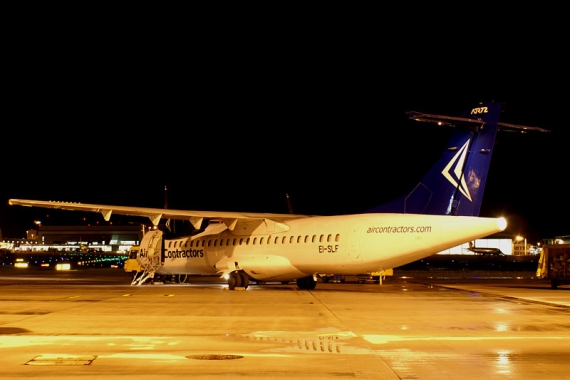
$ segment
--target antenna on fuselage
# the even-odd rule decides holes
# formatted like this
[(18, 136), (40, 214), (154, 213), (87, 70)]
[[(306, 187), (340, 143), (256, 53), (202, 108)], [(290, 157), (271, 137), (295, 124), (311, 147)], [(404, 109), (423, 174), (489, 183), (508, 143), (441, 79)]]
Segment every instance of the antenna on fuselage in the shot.
[(294, 213), (291, 200), (290, 196), (286, 193), (286, 195), (288, 206), (289, 212), (290, 214), (294, 214)]
[(167, 209), (168, 209), (168, 200), (167, 187), (165, 184), (164, 189), (164, 208)]

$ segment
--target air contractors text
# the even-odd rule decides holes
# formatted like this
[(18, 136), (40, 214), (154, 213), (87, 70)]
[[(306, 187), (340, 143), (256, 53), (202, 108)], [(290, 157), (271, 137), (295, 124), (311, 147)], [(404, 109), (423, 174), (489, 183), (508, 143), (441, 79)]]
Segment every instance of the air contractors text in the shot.
[[(181, 250), (169, 251), (165, 251), (165, 257), (168, 258), (190, 258), (203, 257), (204, 255), (204, 250), (202, 249), (198, 250), (194, 249), (190, 250)], [(146, 249), (141, 249), (139, 256), (140, 258), (144, 258), (148, 256), (148, 251), (147, 253)]]
[(165, 258), (190, 258), (203, 257), (204, 255), (204, 250), (202, 249), (191, 249), (189, 250), (177, 250), (171, 251), (169, 250), (165, 252)]
[(433, 230), (431, 226), (385, 226), (381, 227), (369, 227), (366, 233), (429, 233)]

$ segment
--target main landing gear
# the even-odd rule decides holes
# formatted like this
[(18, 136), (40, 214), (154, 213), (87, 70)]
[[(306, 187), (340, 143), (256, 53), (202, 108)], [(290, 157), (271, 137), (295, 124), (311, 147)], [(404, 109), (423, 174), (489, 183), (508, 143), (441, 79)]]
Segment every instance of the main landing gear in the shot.
[(313, 276), (308, 276), (306, 277), (297, 279), (297, 285), (298, 289), (303, 290), (310, 290), (315, 289), (316, 285), (317, 282)]
[(228, 286), (229, 290), (235, 290), (236, 287), (242, 287), (245, 289), (247, 289), (249, 285), (249, 278), (248, 274), (243, 271), (239, 270), (241, 271), (235, 271), (230, 273), (229, 275), (228, 282)]
[[(237, 288), (242, 288), (247, 289), (249, 285), (250, 279), (249, 275), (243, 271), (241, 270), (229, 273), (228, 282), (228, 290), (234, 290)], [(310, 290), (315, 289), (317, 282), (313, 276), (309, 276), (297, 279), (297, 288), (301, 290)], [(264, 284), (264, 281), (253, 280), (258, 284)], [(282, 284), (288, 284), (290, 281), (281, 281)]]

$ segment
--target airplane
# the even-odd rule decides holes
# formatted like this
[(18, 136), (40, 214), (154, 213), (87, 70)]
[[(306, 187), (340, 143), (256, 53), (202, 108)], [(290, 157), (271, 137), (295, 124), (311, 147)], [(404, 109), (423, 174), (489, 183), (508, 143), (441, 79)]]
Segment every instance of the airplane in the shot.
[(322, 273), (349, 275), (392, 269), (426, 257), (455, 246), (503, 231), (508, 226), (505, 217), (479, 217), (480, 209), (497, 132), (500, 129), (549, 132), (545, 129), (499, 122), (502, 103), (486, 103), (470, 108), (460, 117), (427, 114), (413, 111), (407, 113), (411, 119), (455, 128), (447, 148), (436, 163), (413, 189), (399, 199), (357, 214), (327, 216), (290, 214), (184, 210), (18, 199), (9, 199), (9, 205), (15, 205), (101, 213), (107, 222), (113, 214), (148, 217), (156, 227), (161, 220), (188, 220), (198, 232), (184, 236), (170, 237), (158, 228), (145, 233), (139, 245), (138, 261), (145, 271), (132, 283), (138, 285), (155, 276), (180, 275), (218, 275), (227, 278), (228, 290), (246, 290), (252, 280), (260, 284), (271, 281), (287, 284), (295, 280), (298, 290), (314, 290)]
[(469, 242), (469, 245), (468, 250), (476, 254), (481, 255), (483, 255), (505, 256), (505, 254), (499, 249), (501, 248), (485, 247), (476, 247), (473, 242)]

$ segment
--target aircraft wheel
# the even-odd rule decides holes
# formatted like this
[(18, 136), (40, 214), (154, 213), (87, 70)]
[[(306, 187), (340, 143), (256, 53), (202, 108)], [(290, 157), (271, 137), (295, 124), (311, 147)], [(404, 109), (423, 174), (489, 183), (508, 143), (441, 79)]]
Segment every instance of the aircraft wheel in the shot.
[(235, 272), (233, 272), (229, 274), (228, 282), (228, 286), (229, 290), (235, 290), (235, 286), (239, 286), (238, 281), (240, 280), (240, 276)]
[(306, 289), (310, 290), (315, 289), (317, 283), (314, 279), (313, 276), (310, 276), (306, 278)]
[(239, 271), (238, 273), (241, 280), (241, 285), (239, 285), (247, 289), (249, 285), (249, 276), (246, 272), (242, 271)]
[(314, 276), (308, 276), (308, 277), (297, 279), (297, 285), (298, 289), (305, 290), (311, 290), (315, 288), (316, 286), (316, 282), (313, 277)]

